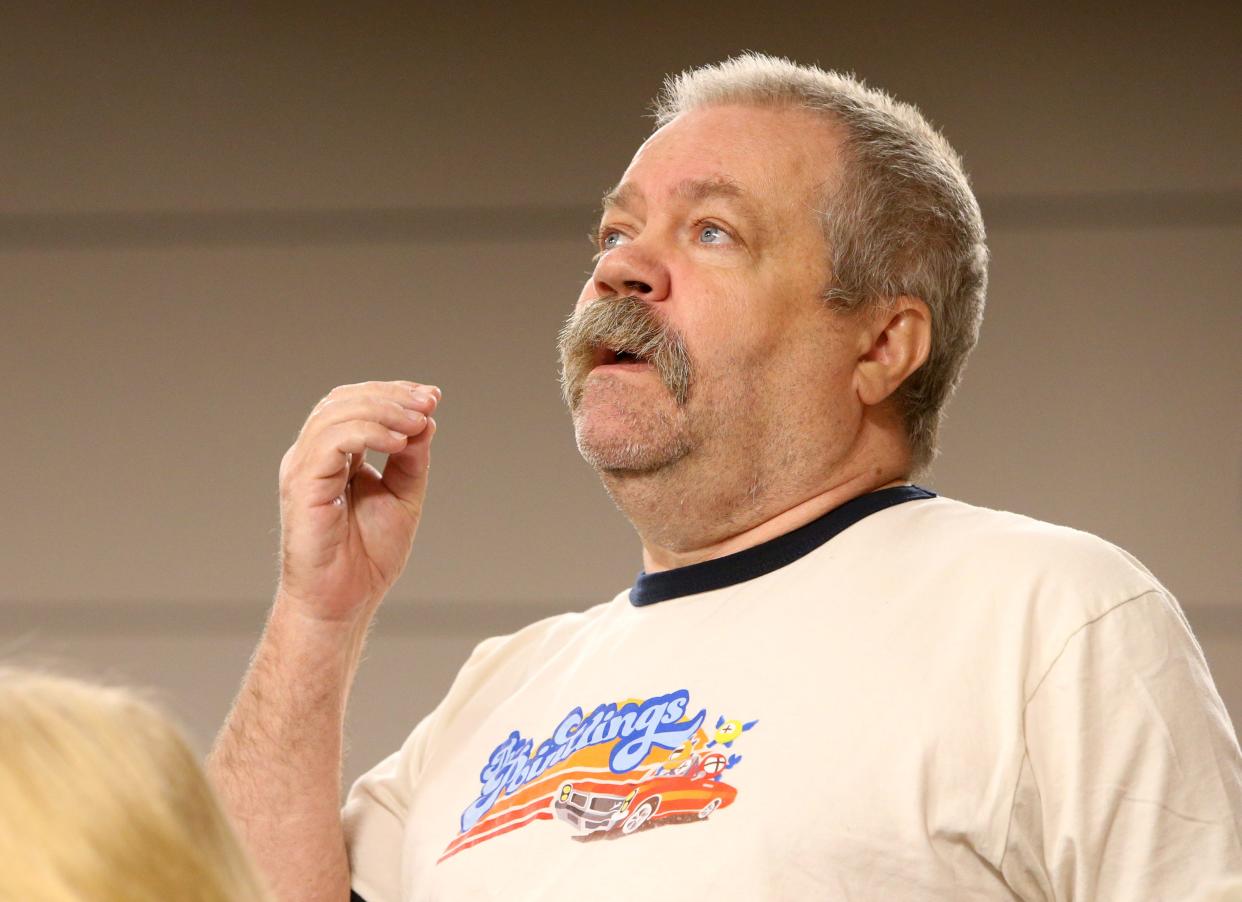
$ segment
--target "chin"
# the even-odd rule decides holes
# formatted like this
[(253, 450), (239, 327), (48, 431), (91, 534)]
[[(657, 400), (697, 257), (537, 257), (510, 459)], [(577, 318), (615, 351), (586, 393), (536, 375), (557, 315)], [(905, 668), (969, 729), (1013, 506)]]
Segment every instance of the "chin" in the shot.
[(582, 456), (597, 472), (617, 475), (652, 473), (670, 466), (685, 457), (692, 448), (683, 425), (662, 411), (645, 408), (638, 410), (618, 410), (612, 405), (593, 404), (585, 399), (573, 416), (578, 449)]
[(688, 452), (680, 448), (661, 447), (642, 442), (614, 442), (598, 443), (579, 437), (578, 448), (585, 461), (601, 474), (622, 476), (651, 474), (666, 468), (684, 457)]

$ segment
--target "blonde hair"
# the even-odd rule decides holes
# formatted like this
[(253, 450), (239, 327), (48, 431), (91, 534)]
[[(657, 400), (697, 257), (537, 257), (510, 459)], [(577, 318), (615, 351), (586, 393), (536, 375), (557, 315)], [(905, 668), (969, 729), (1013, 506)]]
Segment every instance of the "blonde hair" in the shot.
[(178, 730), (153, 706), (127, 690), (100, 687), (69, 678), (0, 667), (0, 862), (4, 862), (0, 898), (4, 902), (258, 902), (271, 899), (229, 826), (197, 760)]
[(932, 312), (932, 346), (927, 362), (905, 380), (896, 393), (916, 471), (927, 467), (936, 455), (936, 439), (944, 408), (959, 381), (966, 360), (978, 337), (986, 295), (988, 254), (981, 214), (958, 154), (916, 108), (847, 75), (756, 53), (748, 53), (668, 78), (654, 104), (657, 127), (690, 110), (708, 105), (737, 104), (798, 107), (822, 113), (844, 128), (842, 179), (821, 210), (832, 279), (823, 297), (836, 308), (850, 311), (868, 304), (881, 305), (903, 295), (921, 298)]

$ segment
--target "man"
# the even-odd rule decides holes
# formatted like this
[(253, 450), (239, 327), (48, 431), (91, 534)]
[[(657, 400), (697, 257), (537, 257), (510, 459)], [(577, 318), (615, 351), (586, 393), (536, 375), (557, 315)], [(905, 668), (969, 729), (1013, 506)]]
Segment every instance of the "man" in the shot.
[[(404, 564), (422, 508), (439, 389), (409, 382), (338, 387), (319, 404), (281, 465), (282, 579), (266, 632), (211, 762), (223, 794), (283, 898), (392, 900), (502, 898), (1173, 899), (1242, 862), (1242, 762), (1232, 728), (1176, 601), (1125, 552), (1082, 533), (938, 498), (908, 482), (933, 457), (938, 418), (978, 333), (987, 272), (982, 220), (955, 153), (915, 110), (839, 75), (750, 54), (670, 81), (659, 103), (658, 127), (605, 200), (595, 268), (561, 337), (563, 382), (581, 451), (643, 539), (644, 569), (634, 587), (607, 603), (480, 644), (438, 709), (415, 729), (403, 748), (359, 781), (338, 813), (342, 717), (370, 618)], [(361, 461), (366, 449), (390, 454), (382, 475)]]

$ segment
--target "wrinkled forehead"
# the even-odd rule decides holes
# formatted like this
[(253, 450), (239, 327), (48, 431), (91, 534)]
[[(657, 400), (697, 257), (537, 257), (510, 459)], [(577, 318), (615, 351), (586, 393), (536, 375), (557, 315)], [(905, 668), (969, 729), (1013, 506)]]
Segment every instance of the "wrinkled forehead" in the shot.
[(605, 198), (661, 200), (686, 197), (696, 192), (750, 197), (761, 203), (775, 205), (816, 203), (841, 180), (841, 148), (839, 128), (824, 115), (800, 108), (725, 105), (704, 107), (681, 114), (649, 136), (636, 152), (620, 181)]
[[(675, 180), (668, 188), (672, 197), (691, 205), (713, 199), (726, 201), (752, 211), (756, 204), (751, 192), (734, 178), (719, 173), (700, 176), (689, 176)], [(633, 210), (646, 206), (647, 198), (639, 182), (628, 179), (604, 194), (601, 203), (605, 211), (616, 208)]]

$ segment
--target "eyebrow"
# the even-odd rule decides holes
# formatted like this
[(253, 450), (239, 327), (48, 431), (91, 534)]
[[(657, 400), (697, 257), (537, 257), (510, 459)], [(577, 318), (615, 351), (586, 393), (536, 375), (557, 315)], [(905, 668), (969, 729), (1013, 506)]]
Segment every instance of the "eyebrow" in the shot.
[[(689, 202), (699, 202), (715, 198), (722, 198), (737, 201), (752, 218), (760, 218), (749, 193), (734, 180), (724, 176), (716, 176), (702, 179), (685, 179), (674, 188), (674, 195)], [(642, 192), (633, 183), (620, 185), (606, 192), (601, 199), (602, 210), (606, 212), (612, 209), (631, 207), (644, 198)]]

